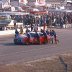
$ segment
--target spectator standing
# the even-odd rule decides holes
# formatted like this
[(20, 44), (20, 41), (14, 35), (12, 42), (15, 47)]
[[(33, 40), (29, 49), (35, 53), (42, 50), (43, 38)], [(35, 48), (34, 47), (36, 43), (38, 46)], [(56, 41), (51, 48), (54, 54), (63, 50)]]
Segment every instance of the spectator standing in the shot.
[(27, 27), (26, 29), (26, 33), (30, 32), (30, 31)]
[(63, 18), (61, 16), (60, 21), (60, 27), (63, 28)]
[(18, 30), (16, 28), (15, 30), (15, 36), (16, 38), (19, 34)]
[(46, 18), (46, 22), (47, 26), (48, 29), (49, 23), (49, 16), (47, 14)]
[(40, 22), (40, 26), (44, 25), (43, 24), (43, 17), (41, 15)]
[(14, 29), (17, 29), (16, 22), (16, 20), (13, 21), (14, 25)]

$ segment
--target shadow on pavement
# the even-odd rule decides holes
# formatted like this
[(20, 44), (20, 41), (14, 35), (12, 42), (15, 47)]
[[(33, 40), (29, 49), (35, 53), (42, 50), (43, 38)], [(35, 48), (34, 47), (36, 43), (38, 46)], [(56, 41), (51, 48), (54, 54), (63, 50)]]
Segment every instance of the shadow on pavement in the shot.
[(15, 46), (15, 44), (13, 43), (5, 43), (2, 45), (7, 46)]
[(19, 44), (9, 43), (2, 43), (2, 45), (7, 46), (31, 46), (29, 45)]
[[(19, 46), (17, 45), (22, 46), (37, 46), (35, 45), (40, 46), (39, 44), (31, 44), (27, 45), (23, 44), (19, 44), (9, 43), (3, 43), (0, 45), (9, 46)], [(40, 44), (43, 45), (48, 45), (46, 44)]]

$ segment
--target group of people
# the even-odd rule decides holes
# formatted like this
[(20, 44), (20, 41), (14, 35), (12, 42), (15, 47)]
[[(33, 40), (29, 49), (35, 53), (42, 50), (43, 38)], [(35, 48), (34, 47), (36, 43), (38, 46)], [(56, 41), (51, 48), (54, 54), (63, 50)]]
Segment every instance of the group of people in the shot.
[[(58, 37), (57, 39), (57, 35), (55, 31), (56, 30), (49, 30), (51, 31), (47, 30), (45, 31), (41, 29), (41, 31), (45, 37), (46, 42), (50, 43), (51, 41), (52, 45), (55, 41), (56, 45), (58, 41), (59, 43)], [(47, 40), (47, 38), (48, 38), (48, 39)]]
[[(56, 30), (51, 30), (49, 31), (48, 29), (46, 30), (41, 29), (40, 32), (44, 35), (45, 39), (45, 42), (48, 43), (52, 43), (53, 45), (54, 41), (56, 45), (59, 41), (57, 37), (57, 35), (55, 31)], [(36, 32), (36, 36), (39, 42), (39, 34), (38, 36), (37, 31), (34, 32)]]
[(52, 26), (56, 26), (54, 27), (60, 26), (58, 27), (63, 28), (63, 25), (67, 23), (71, 24), (72, 22), (72, 13), (67, 13), (63, 12), (65, 13), (61, 12), (60, 13), (54, 12), (48, 12), (48, 14), (41, 15), (40, 17), (36, 17), (31, 15), (19, 16), (15, 16), (14, 21), (15, 19), (18, 23), (19, 21), (23, 22), (23, 25), (30, 25), (31, 27), (31, 32), (33, 28), (33, 24), (35, 24), (37, 26), (41, 26), (45, 24), (48, 26), (46, 27)]
[[(48, 43), (52, 43), (53, 45), (54, 41), (57, 45), (57, 41), (58, 43), (59, 41), (57, 38), (57, 36), (55, 30), (51, 30), (49, 31), (48, 29), (46, 30), (41, 29), (40, 32), (44, 35), (45, 39), (45, 42)], [(15, 37), (19, 35), (19, 34), (23, 34), (23, 32), (24, 31), (20, 30), (22, 32), (19, 32), (16, 28), (15, 33)], [(36, 39), (37, 37), (37, 39), (39, 43), (39, 38), (38, 31), (36, 30), (34, 30), (35, 34)], [(25, 34), (30, 38), (29, 34), (27, 34), (31, 31), (27, 28)]]

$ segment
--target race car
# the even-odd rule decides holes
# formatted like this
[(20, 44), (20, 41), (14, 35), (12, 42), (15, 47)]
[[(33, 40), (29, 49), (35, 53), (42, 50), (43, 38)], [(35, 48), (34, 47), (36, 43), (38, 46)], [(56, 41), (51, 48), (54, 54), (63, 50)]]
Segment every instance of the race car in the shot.
[(41, 32), (30, 32), (26, 34), (21, 34), (19, 35), (14, 38), (14, 43), (17, 44), (40, 44), (47, 43), (49, 38), (48, 39), (48, 35), (46, 39), (45, 35)]

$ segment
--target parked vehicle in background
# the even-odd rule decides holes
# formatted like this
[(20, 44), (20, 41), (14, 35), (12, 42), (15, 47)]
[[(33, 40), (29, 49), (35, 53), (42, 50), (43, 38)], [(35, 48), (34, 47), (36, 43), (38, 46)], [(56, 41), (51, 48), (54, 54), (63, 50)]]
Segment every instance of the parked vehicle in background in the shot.
[(9, 26), (7, 25), (11, 22), (11, 18), (10, 15), (4, 14), (5, 13), (0, 13), (0, 30), (5, 30), (6, 26)]

